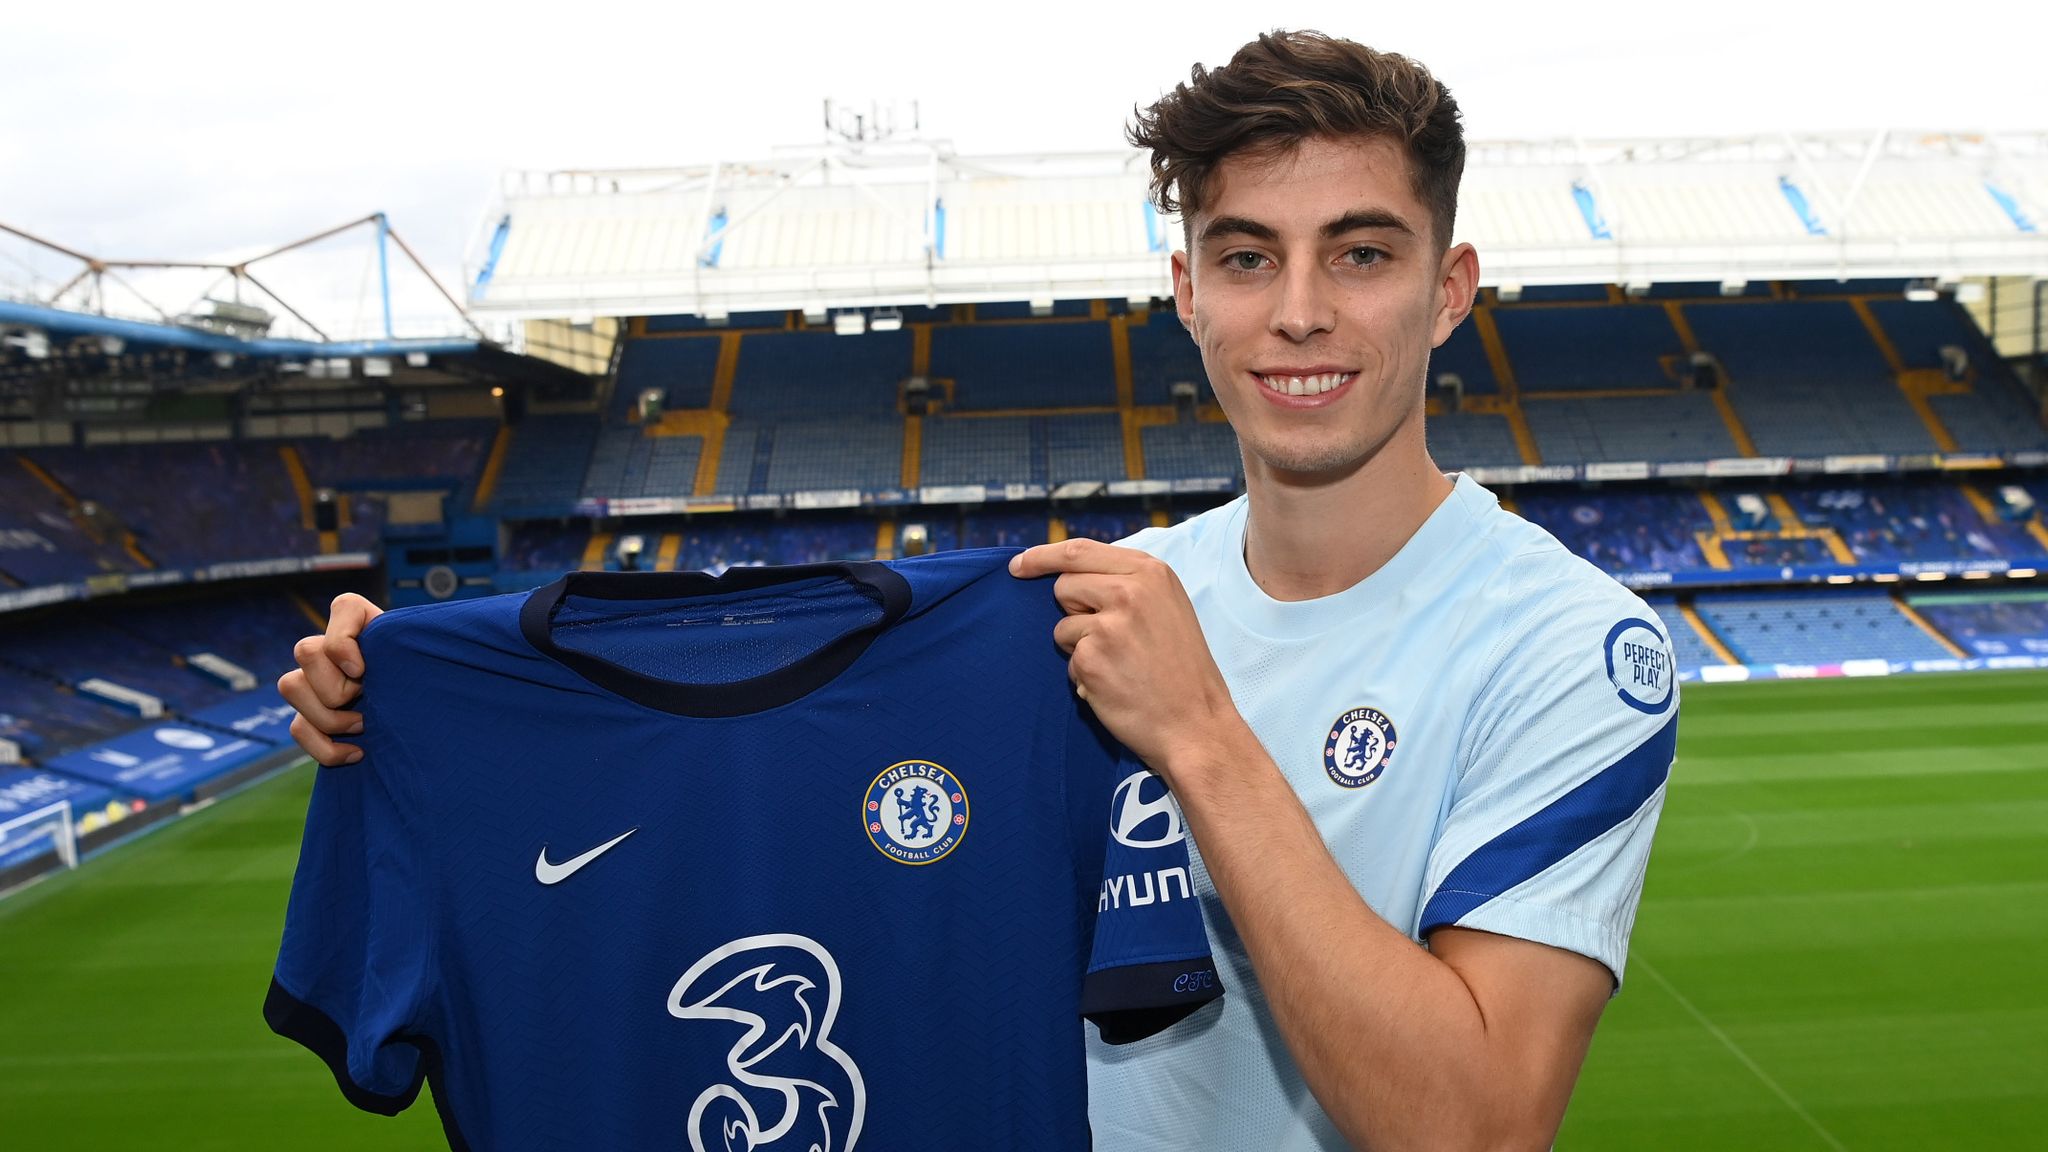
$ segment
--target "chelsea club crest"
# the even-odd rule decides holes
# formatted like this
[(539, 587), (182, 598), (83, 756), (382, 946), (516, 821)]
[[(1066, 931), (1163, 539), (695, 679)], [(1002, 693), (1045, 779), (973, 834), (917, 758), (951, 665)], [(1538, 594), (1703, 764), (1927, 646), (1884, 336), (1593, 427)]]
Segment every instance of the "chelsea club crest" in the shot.
[(1337, 718), (1326, 740), (1323, 755), (1326, 772), (1335, 783), (1346, 788), (1361, 788), (1377, 779), (1391, 762), (1397, 739), (1394, 723), (1382, 712), (1370, 706), (1350, 709)]
[(956, 847), (964, 836), (969, 820), (969, 804), (960, 780), (941, 766), (923, 760), (909, 760), (890, 765), (878, 775), (868, 789), (863, 806), (863, 825), (874, 847), (888, 857), (906, 865), (925, 865), (941, 859)]

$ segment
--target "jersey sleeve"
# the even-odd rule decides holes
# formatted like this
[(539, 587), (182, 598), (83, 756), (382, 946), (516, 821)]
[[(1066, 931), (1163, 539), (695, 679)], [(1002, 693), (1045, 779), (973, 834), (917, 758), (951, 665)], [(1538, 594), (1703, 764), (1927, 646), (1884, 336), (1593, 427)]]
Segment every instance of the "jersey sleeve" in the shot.
[(1507, 629), (1468, 728), (1460, 775), (1444, 827), (1429, 860), (1416, 938), (1452, 924), (1539, 942), (1591, 957), (1608, 968), (1618, 990), (1652, 840), (1675, 750), (1679, 698), (1670, 641), (1654, 612), (1617, 587), (1550, 585), (1533, 602), (1540, 619)]
[(372, 718), (359, 742), (367, 754), (356, 766), (318, 769), (289, 901), (283, 937), (263, 1013), (272, 1030), (307, 1047), (327, 1063), (345, 1097), (361, 1109), (389, 1115), (407, 1108), (416, 1097), (435, 1047), (421, 1032), (431, 991), (433, 930), (425, 903), (424, 832), (413, 824), (390, 734)]
[(1122, 1044), (1153, 1036), (1223, 994), (1200, 907), (1194, 895), (1184, 819), (1165, 783), (1103, 732), (1090, 714), (1075, 722), (1070, 757), (1100, 762), (1099, 773), (1084, 773), (1105, 783), (1109, 795), (1106, 807), (1098, 796), (1082, 807), (1107, 821), (1093, 825), (1092, 836), (1101, 846), (1101, 887), (1097, 896), (1092, 949), (1083, 986), (1082, 1015), (1096, 1023), (1104, 1043)]

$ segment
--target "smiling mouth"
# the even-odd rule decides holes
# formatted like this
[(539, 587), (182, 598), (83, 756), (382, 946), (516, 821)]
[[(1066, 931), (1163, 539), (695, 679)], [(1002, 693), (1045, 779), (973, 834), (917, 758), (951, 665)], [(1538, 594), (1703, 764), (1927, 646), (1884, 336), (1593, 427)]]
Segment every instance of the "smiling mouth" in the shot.
[(1335, 372), (1306, 375), (1272, 375), (1253, 372), (1264, 388), (1277, 394), (1291, 396), (1313, 396), (1332, 391), (1350, 382), (1357, 374), (1353, 372)]

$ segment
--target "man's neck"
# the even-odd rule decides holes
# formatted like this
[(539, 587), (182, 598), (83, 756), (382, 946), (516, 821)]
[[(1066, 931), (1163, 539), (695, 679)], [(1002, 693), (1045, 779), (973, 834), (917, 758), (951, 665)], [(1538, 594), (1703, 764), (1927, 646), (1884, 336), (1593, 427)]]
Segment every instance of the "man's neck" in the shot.
[(1257, 461), (1247, 458), (1248, 514), (1244, 560), (1254, 581), (1269, 597), (1286, 602), (1331, 596), (1365, 580), (1393, 558), (1451, 492), (1454, 484), (1429, 460), (1418, 420), (1411, 431), (1405, 428), (1361, 466), (1338, 478), (1309, 482), (1273, 474)]

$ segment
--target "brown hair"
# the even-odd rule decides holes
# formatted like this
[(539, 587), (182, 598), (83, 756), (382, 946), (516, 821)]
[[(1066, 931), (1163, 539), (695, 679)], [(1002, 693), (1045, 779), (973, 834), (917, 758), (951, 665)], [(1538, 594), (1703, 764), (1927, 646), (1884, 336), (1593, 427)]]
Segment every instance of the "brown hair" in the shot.
[(1164, 212), (1184, 211), (1184, 220), (1202, 209), (1214, 170), (1228, 157), (1248, 150), (1278, 152), (1312, 136), (1386, 135), (1406, 145), (1415, 193), (1429, 211), (1438, 250), (1449, 247), (1466, 150), (1457, 107), (1447, 88), (1416, 61), (1315, 31), (1268, 32), (1241, 47), (1227, 64), (1211, 71), (1196, 63), (1189, 79), (1146, 109), (1138, 109), (1126, 136), (1134, 146), (1151, 150), (1152, 200)]

